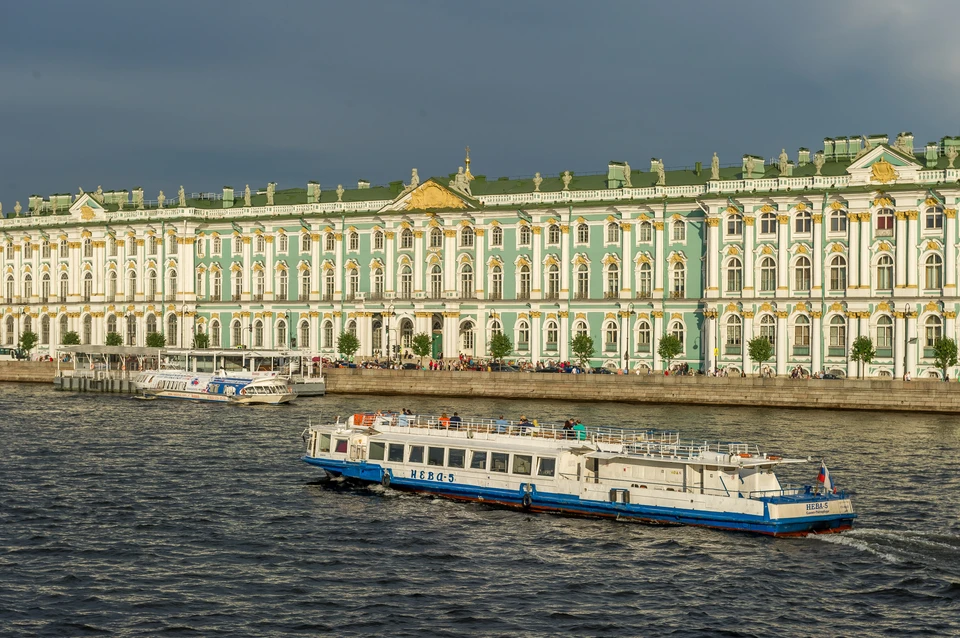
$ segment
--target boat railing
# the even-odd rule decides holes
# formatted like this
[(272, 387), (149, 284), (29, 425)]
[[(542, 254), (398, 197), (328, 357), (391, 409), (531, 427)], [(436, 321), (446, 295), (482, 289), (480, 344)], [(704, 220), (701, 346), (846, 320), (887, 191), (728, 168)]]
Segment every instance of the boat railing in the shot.
[(748, 498), (756, 498), (794, 496), (804, 495), (812, 493), (812, 487), (807, 485), (783, 484), (779, 489), (763, 490), (756, 490), (748, 492)]

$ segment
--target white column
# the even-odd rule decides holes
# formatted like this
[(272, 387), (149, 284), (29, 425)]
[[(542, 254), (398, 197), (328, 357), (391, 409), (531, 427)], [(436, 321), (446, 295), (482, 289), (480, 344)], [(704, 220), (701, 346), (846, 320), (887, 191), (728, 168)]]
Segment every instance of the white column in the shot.
[[(560, 266), (561, 280), (560, 284), (561, 288), (560, 295), (561, 299), (569, 300), (572, 296), (570, 293), (570, 275), (572, 266), (571, 262), (570, 247), (570, 227), (567, 225), (561, 225), (561, 262)], [(569, 341), (569, 336), (560, 338), (562, 342)], [(561, 345), (561, 352), (564, 352), (565, 346)], [(562, 329), (560, 335), (567, 335)], [(568, 359), (561, 357), (562, 361)]]
[[(666, 255), (664, 250), (665, 240), (664, 236), (665, 228), (664, 220), (654, 222), (654, 227), (656, 251), (654, 257), (654, 289), (652, 297), (655, 299), (662, 299), (664, 296), (664, 271), (667, 266)], [(659, 339), (659, 335), (654, 338)]]
[[(444, 232), (445, 239), (444, 244), (443, 266), (444, 292), (457, 291), (456, 274), (456, 230), (447, 229)], [(445, 356), (450, 356), (446, 351)]]
[[(706, 261), (707, 277), (708, 281), (706, 295), (707, 298), (716, 298), (720, 296), (719, 287), (719, 278), (721, 258), (719, 246), (719, 230), (720, 218), (709, 217), (706, 219), (707, 229), (707, 244)], [(716, 321), (714, 317), (711, 321)], [(710, 355), (712, 358), (712, 349)]]
[[(311, 277), (311, 287), (309, 300), (316, 301), (321, 299), (324, 283), (323, 277), (325, 273), (322, 268), (321, 248), (322, 234), (318, 233), (311, 233), (310, 269)], [(319, 351), (319, 337), (314, 342), (318, 345), (313, 351)], [(311, 324), (316, 323), (312, 319)]]
[[(945, 270), (945, 285), (944, 296), (956, 296), (957, 275), (956, 246), (957, 239), (956, 216), (957, 214), (956, 209), (945, 209), (946, 223), (946, 233), (944, 242), (945, 248), (944, 268)], [(954, 338), (952, 333), (946, 333), (950, 338)]]
[(896, 235), (895, 248), (896, 258), (895, 281), (896, 289), (905, 289), (907, 286), (907, 254), (910, 249), (907, 228), (907, 214), (903, 211), (896, 211)]
[(893, 350), (894, 376), (897, 379), (901, 379), (904, 374), (904, 363), (906, 328), (903, 312), (894, 312), (894, 346)]
[[(944, 336), (952, 339), (956, 339), (956, 317), (957, 313), (954, 311), (944, 311)], [(948, 368), (948, 374), (953, 380), (957, 380), (956, 368), (952, 369)]]
[(386, 252), (385, 275), (385, 284), (384, 289), (386, 293), (395, 292), (398, 288), (395, 278), (395, 265), (396, 235), (394, 231), (385, 231)]
[[(778, 233), (777, 237), (778, 245), (777, 272), (777, 290), (776, 295), (778, 298), (787, 297), (789, 294), (788, 282), (789, 268), (789, 256), (788, 252), (789, 242), (789, 236), (790, 228), (788, 215), (787, 223), (778, 224)], [(779, 360), (778, 362), (778, 371), (779, 369)]]
[(747, 344), (753, 337), (753, 326), (754, 312), (746, 310), (743, 314), (743, 331), (741, 341), (741, 355), (742, 359), (741, 363), (743, 371), (749, 374), (753, 373), (752, 366), (752, 362), (750, 359)]
[[(274, 237), (269, 235), (265, 237), (266, 246), (265, 265), (265, 295), (264, 299), (272, 301), (277, 299), (276, 280), (277, 272), (275, 268), (274, 258), (275, 252)], [(288, 277), (288, 288), (290, 284), (290, 280)], [(185, 257), (182, 262), (186, 263)]]
[(622, 222), (622, 261), (621, 284), (621, 298), (628, 299), (635, 296), (632, 290), (632, 278), (635, 266), (633, 262), (632, 255), (633, 242), (632, 237), (632, 224), (628, 222)]
[[(474, 264), (474, 283), (475, 293), (478, 299), (482, 299), (486, 298), (485, 290), (487, 278), (487, 267), (485, 263), (485, 229), (481, 228), (475, 228), (475, 234), (476, 260)], [(479, 332), (484, 332), (484, 326), (480, 326)], [(480, 352), (480, 356), (485, 356), (485, 350)]]
[[(907, 357), (906, 372), (910, 373), (912, 377), (916, 377), (917, 355), (919, 348), (923, 347), (923, 342), (922, 335), (918, 334), (917, 327), (917, 315), (914, 311), (907, 315), (905, 335), (907, 342), (905, 344)], [(909, 339), (916, 339), (916, 343), (910, 344)]]
[[(424, 283), (424, 250), (425, 234), (421, 229), (414, 231), (414, 262), (413, 269), (414, 279), (413, 288), (415, 292), (421, 292), (427, 289)], [(432, 334), (428, 328), (427, 334)]]
[(561, 361), (569, 361), (569, 343), (572, 338), (570, 333), (568, 311), (562, 311), (558, 313), (559, 321), (559, 357)]
[(247, 236), (242, 236), (242, 243), (243, 247), (242, 252), (242, 262), (243, 282), (241, 300), (246, 301), (251, 301), (253, 292), (252, 280), (252, 250), (251, 237)]
[(755, 264), (754, 243), (755, 217), (749, 216), (744, 216), (744, 242), (743, 246), (744, 254), (744, 278), (743, 297), (751, 297), (755, 296), (754, 269)]
[[(907, 257), (907, 287), (912, 290), (908, 293), (915, 296), (918, 286), (918, 252), (919, 230), (918, 211), (912, 210), (908, 212), (908, 232)], [(915, 369), (910, 368), (911, 375), (915, 374)]]
[(531, 351), (531, 363), (535, 364), (540, 360), (542, 336), (541, 331), (541, 312), (537, 311), (530, 312), (531, 318), (531, 341), (530, 345)]
[(709, 374), (717, 367), (717, 358), (714, 351), (717, 347), (716, 340), (716, 333), (717, 311), (712, 310), (704, 311), (704, 329), (705, 333), (704, 338), (705, 347), (704, 358), (706, 367), (705, 372)]
[(653, 329), (651, 343), (651, 349), (653, 356), (653, 370), (661, 370), (662, 367), (660, 355), (658, 354), (659, 340), (663, 333), (664, 327), (663, 317), (664, 313), (661, 311), (652, 311)]
[[(335, 271), (334, 300), (341, 301), (346, 297), (344, 284), (345, 266), (343, 244), (344, 238), (343, 233), (335, 233)], [(336, 335), (341, 334), (337, 330)]]
[(787, 340), (787, 322), (788, 312), (782, 311), (776, 314), (777, 318), (776, 325), (776, 371), (777, 375), (785, 375), (787, 371), (788, 345)]
[(860, 242), (859, 246), (860, 274), (859, 288), (864, 291), (860, 294), (867, 297), (870, 293), (871, 283), (870, 253), (871, 229), (871, 216), (869, 212), (859, 213), (860, 225)]
[(860, 235), (858, 226), (859, 216), (852, 213), (847, 213), (848, 221), (848, 274), (846, 295), (851, 296), (851, 289), (857, 289), (860, 285), (859, 262), (859, 251), (860, 253), (859, 239)]
[(813, 270), (812, 292), (819, 291), (823, 285), (823, 263), (824, 259), (823, 246), (823, 233), (822, 214), (813, 214), (813, 248), (811, 257)]
[(533, 255), (533, 262), (531, 268), (531, 299), (543, 299), (542, 291), (544, 282), (543, 277), (542, 250), (542, 227), (538, 226), (532, 226)]
[(822, 326), (822, 314), (819, 310), (811, 313), (812, 318), (811, 333), (811, 374), (818, 372), (823, 369), (822, 346), (824, 342), (824, 338)]

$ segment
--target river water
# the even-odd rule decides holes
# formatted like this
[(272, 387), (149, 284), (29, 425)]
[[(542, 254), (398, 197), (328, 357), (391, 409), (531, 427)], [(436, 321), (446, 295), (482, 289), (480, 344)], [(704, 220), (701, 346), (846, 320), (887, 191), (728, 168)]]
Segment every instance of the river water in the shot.
[[(58, 393), (44, 386), (3, 384), (0, 392), (0, 634), (13, 636), (156, 635), (214, 636), (345, 635), (825, 636), (958, 635), (960, 626), (960, 418), (929, 415), (500, 400), (335, 396), (299, 400), (291, 406), (250, 408), (161, 401), (141, 402), (124, 396)], [(522, 513), (319, 480), (320, 471), (301, 463), (301, 432), (308, 421), (377, 407), (408, 407), (422, 413), (456, 410), (468, 416), (521, 415), (548, 421), (575, 415), (588, 424), (678, 428), (689, 437), (756, 441), (767, 451), (826, 459), (834, 480), (852, 492), (859, 518), (852, 533), (797, 539), (775, 539), (695, 528), (653, 526)], [(795, 480), (815, 481), (818, 462), (799, 467)]]

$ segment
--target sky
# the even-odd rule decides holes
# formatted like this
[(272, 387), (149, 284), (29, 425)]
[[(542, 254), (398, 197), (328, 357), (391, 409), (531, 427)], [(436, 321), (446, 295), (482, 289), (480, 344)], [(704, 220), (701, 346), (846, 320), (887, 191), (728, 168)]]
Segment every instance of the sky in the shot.
[(182, 183), (188, 193), (277, 182), (279, 190), (319, 180), (324, 190), (355, 186), (359, 178), (378, 184), (409, 178), (413, 166), (423, 178), (457, 171), (469, 144), (473, 173), (489, 177), (604, 172), (609, 160), (623, 160), (648, 171), (650, 157), (662, 157), (668, 169), (708, 161), (715, 151), (725, 166), (747, 153), (773, 158), (785, 147), (794, 160), (798, 147), (821, 148), (824, 137), (913, 131), (917, 145), (960, 133), (956, 106), (960, 100), (960, 60), (952, 26), (960, 23), (960, 2), (869, 0), (787, 2), (494, 0), (473, 1), (355, 0), (334, 3), (315, 0), (167, 0), (163, 2), (9, 0), (0, 4), (0, 200), (5, 214), (30, 195), (144, 187), (149, 200), (162, 188), (170, 198)]

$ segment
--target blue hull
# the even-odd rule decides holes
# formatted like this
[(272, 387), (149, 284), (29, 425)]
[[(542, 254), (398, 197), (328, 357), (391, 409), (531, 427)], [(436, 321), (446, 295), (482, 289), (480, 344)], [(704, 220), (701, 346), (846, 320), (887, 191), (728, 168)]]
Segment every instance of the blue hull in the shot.
[(524, 505), (524, 498), (528, 493), (522, 488), (516, 491), (429, 480), (400, 477), (378, 465), (364, 462), (358, 463), (305, 457), (301, 459), (307, 463), (321, 468), (330, 474), (369, 483), (381, 483), (385, 472), (390, 474), (389, 486), (399, 489), (427, 493), (456, 500), (485, 503), (540, 512), (548, 512), (579, 516), (622, 519), (655, 524), (688, 525), (777, 536), (801, 536), (812, 533), (840, 532), (851, 528), (856, 515), (850, 514), (772, 520), (766, 516), (754, 516), (730, 513), (698, 511), (580, 499), (575, 496), (539, 491), (533, 485), (529, 494), (529, 505)]

